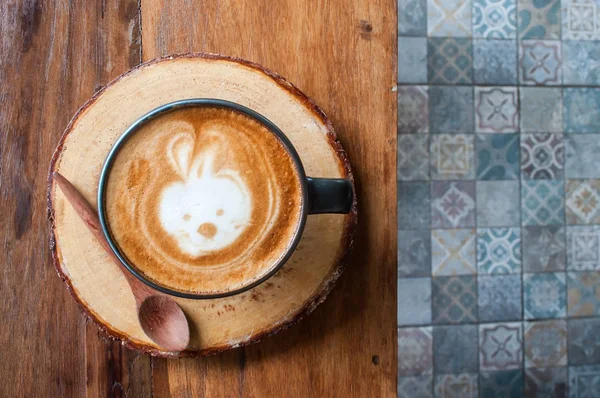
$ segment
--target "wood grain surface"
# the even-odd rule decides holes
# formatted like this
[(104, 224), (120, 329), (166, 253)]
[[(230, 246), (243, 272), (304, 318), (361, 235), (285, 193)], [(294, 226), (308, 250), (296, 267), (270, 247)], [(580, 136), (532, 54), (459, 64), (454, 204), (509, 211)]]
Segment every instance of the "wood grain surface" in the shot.
[[(0, 371), (5, 380), (0, 385), (0, 396), (156, 396), (222, 397), (391, 396), (395, 394), (396, 351), (396, 216), (395, 191), (396, 101), (394, 92), (396, 52), (396, 14), (394, 1), (358, 0), (339, 2), (317, 0), (239, 1), (131, 0), (65, 1), (3, 0), (0, 4), (0, 209), (1, 267), (0, 307), (4, 323), (0, 330)], [(88, 325), (54, 271), (48, 251), (45, 193), (47, 167), (55, 145), (73, 113), (100, 86), (145, 59), (187, 51), (219, 52), (252, 60), (284, 75), (312, 98), (326, 111), (351, 159), (359, 195), (359, 232), (352, 260), (329, 298), (307, 319), (286, 332), (250, 347), (206, 359), (182, 360), (155, 359), (129, 351), (99, 335), (94, 325)]]

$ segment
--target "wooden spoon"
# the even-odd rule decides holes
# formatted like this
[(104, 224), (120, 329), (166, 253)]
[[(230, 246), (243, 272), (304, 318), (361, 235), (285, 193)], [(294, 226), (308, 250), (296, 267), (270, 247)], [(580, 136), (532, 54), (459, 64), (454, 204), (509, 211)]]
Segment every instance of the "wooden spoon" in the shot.
[(57, 172), (53, 172), (53, 177), (78, 215), (85, 223), (100, 244), (110, 256), (114, 262), (122, 272), (129, 284), (135, 298), (139, 322), (146, 335), (162, 348), (171, 351), (183, 351), (189, 343), (190, 336), (188, 322), (182, 310), (174, 300), (167, 296), (154, 290), (140, 281), (127, 270), (113, 252), (103, 235), (97, 213), (80, 193), (67, 179)]

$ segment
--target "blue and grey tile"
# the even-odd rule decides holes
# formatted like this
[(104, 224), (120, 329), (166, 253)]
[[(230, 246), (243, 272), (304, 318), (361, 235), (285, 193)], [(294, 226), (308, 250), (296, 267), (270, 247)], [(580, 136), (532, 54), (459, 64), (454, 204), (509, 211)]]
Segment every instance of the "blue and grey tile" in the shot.
[(428, 36), (435, 37), (472, 37), (472, 0), (427, 0), (427, 20)]
[(433, 331), (434, 365), (435, 374), (466, 373), (478, 372), (478, 327), (475, 325), (453, 325), (449, 326), (434, 326)]
[(478, 40), (473, 41), (473, 79), (476, 84), (513, 85), (517, 84), (517, 44), (515, 40)]
[(474, 102), (475, 110), (475, 132), (482, 133), (514, 133), (519, 131), (518, 93), (516, 87), (475, 87), (475, 98)]
[(565, 320), (551, 320), (549, 321), (544, 321), (524, 322), (525, 360), (525, 366), (528, 368), (538, 368), (567, 366), (567, 324)]
[(560, 0), (518, 0), (518, 31), (520, 39), (560, 39), (561, 21), (561, 5)]
[(397, 386), (397, 398), (431, 398), (432, 394), (432, 375), (423, 375), (425, 376), (398, 377)]
[(519, 42), (519, 56), (518, 60), (519, 78), (519, 83), (525, 85), (560, 85), (562, 82), (562, 49), (560, 41), (542, 40), (524, 40)]
[(505, 370), (499, 371), (481, 372), (479, 381), (481, 398), (523, 398), (523, 370), (519, 369), (515, 369), (513, 370)]
[(561, 133), (563, 130), (563, 108), (562, 89), (553, 87), (520, 87), (520, 124), (521, 132), (526, 133)]
[(560, 225), (564, 224), (565, 205), (564, 200), (564, 182), (559, 180), (523, 180), (521, 183), (521, 201), (522, 219), (523, 225)]
[(478, 134), (476, 141), (477, 165), (477, 179), (482, 180), (510, 180), (519, 178), (519, 134)]
[(397, 179), (401, 181), (424, 180), (429, 180), (429, 135), (425, 134), (399, 134), (397, 138)]
[(480, 275), (487, 274), (519, 274), (521, 271), (521, 245), (520, 228), (515, 227), (511, 228), (496, 228), (478, 229), (477, 234), (477, 256), (478, 272)]
[(516, 38), (517, 24), (517, 19), (516, 0), (473, 0), (473, 37), (489, 39), (512, 39)]
[(427, 374), (431, 374), (433, 369), (432, 327), (419, 327), (417, 328), (398, 328), (398, 350), (403, 353), (402, 358), (398, 363), (398, 376), (402, 377), (422, 375)]
[(561, 0), (562, 8), (562, 39), (567, 40), (596, 40), (600, 39), (600, 25), (598, 22), (598, 17), (600, 13), (599, 3), (595, 0)]
[(474, 129), (474, 116), (473, 87), (455, 86), (431, 86), (429, 89), (429, 124), (431, 133), (473, 133)]
[(600, 390), (600, 365), (592, 365), (588, 366), (569, 367), (569, 398), (595, 398)]
[(430, 231), (427, 229), (421, 229), (417, 230), (398, 230), (398, 277), (425, 277), (430, 276), (431, 250), (431, 242)]
[(478, 375), (475, 373), (463, 373), (459, 374), (446, 374), (435, 377), (434, 393), (436, 398), (478, 398)]
[(475, 202), (475, 188), (474, 181), (433, 181), (431, 184), (431, 219), (433, 228), (454, 228), (475, 227)]
[(427, 0), (398, 0), (397, 6), (398, 14), (398, 34), (401, 36), (416, 36), (418, 37), (427, 35)]
[(432, 319), (434, 324), (448, 324), (471, 323), (477, 321), (477, 285), (475, 276), (453, 276), (449, 277), (432, 277)]
[(476, 236), (475, 229), (436, 229), (431, 231), (431, 271), (433, 276), (475, 275), (477, 273), (476, 258)]
[(600, 88), (564, 88), (563, 93), (563, 120), (565, 133), (600, 133)]
[(425, 86), (400, 86), (398, 89), (398, 134), (415, 133), (427, 133), (429, 130), (429, 89)]
[(534, 273), (564, 271), (566, 264), (566, 245), (565, 230), (564, 226), (530, 226), (522, 228), (522, 249), (523, 271), (529, 273)]
[(565, 85), (596, 85), (600, 84), (600, 42), (594, 41), (563, 41), (563, 81)]
[(405, 84), (427, 84), (427, 39), (419, 37), (398, 37), (398, 82)]
[(431, 278), (399, 278), (397, 284), (397, 316), (398, 326), (417, 325), (431, 324)]
[(521, 320), (522, 314), (521, 275), (517, 274), (511, 275), (480, 275), (478, 278), (478, 310), (480, 322), (489, 322), (510, 321)]
[(600, 226), (595, 225), (591, 226), (567, 226), (567, 269), (570, 271), (600, 271)]
[(564, 139), (563, 134), (539, 133), (537, 134), (524, 134), (521, 138), (521, 170), (523, 179), (537, 179), (558, 180), (563, 178), (564, 174), (565, 153), (564, 144)]
[(430, 84), (471, 84), (473, 80), (473, 49), (472, 40), (464, 38), (450, 38), (432, 37), (428, 39), (427, 48), (427, 60), (428, 80)]
[(430, 183), (426, 182), (397, 182), (398, 210), (398, 225), (399, 229), (414, 228), (428, 228), (430, 223)]
[(582, 319), (572, 319), (568, 321), (568, 349), (569, 355), (568, 360), (569, 366), (594, 365), (600, 364), (600, 318), (586, 318)]
[(589, 179), (600, 178), (600, 140), (596, 135), (582, 134), (569, 134), (565, 137), (566, 155), (566, 177), (570, 179)]
[(476, 181), (477, 201), (477, 223), (479, 227), (497, 227), (516, 226), (520, 225), (520, 202), (519, 181)]
[(475, 173), (474, 138), (473, 134), (436, 134), (431, 136), (430, 154), (431, 170), (431, 178), (437, 180), (474, 179)]
[(518, 369), (522, 367), (523, 361), (523, 332), (521, 322), (512, 322), (514, 323), (479, 324), (479, 359), (480, 371), (492, 371)]
[(529, 319), (562, 318), (566, 316), (567, 304), (566, 283), (565, 273), (545, 273), (523, 274), (523, 284), (524, 318)]
[(567, 394), (567, 367), (559, 367), (557, 368), (529, 368), (525, 370), (525, 396), (529, 398), (566, 398)]

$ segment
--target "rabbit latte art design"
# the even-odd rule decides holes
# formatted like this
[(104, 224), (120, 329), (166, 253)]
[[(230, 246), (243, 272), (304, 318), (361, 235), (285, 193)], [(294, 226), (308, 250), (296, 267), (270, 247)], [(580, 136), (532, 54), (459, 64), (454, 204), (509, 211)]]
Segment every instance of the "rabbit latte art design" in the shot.
[(225, 293), (247, 285), (267, 274), (284, 254), (295, 235), (303, 207), (300, 179), (292, 159), (279, 139), (263, 125), (242, 113), (228, 109), (213, 107), (192, 107), (172, 111), (146, 123), (127, 140), (114, 159), (106, 187), (106, 210), (110, 231), (120, 250), (134, 267), (155, 283), (177, 291), (200, 293)]

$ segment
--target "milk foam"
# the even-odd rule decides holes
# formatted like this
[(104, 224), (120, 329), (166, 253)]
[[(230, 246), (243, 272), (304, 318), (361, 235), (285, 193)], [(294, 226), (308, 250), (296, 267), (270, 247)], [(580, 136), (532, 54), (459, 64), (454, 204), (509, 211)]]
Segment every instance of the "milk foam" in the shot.
[[(182, 133), (175, 136), (168, 147), (170, 162), (182, 178), (184, 182), (176, 182), (164, 188), (159, 203), (159, 218), (162, 226), (176, 241), (180, 249), (185, 253), (196, 256), (220, 250), (232, 244), (245, 230), (249, 224), (252, 212), (252, 202), (250, 192), (238, 170), (226, 169), (215, 170), (214, 163), (220, 151), (219, 145), (213, 145), (192, 158), (194, 141), (189, 135)], [(213, 130), (206, 134), (218, 137), (221, 133)]]

